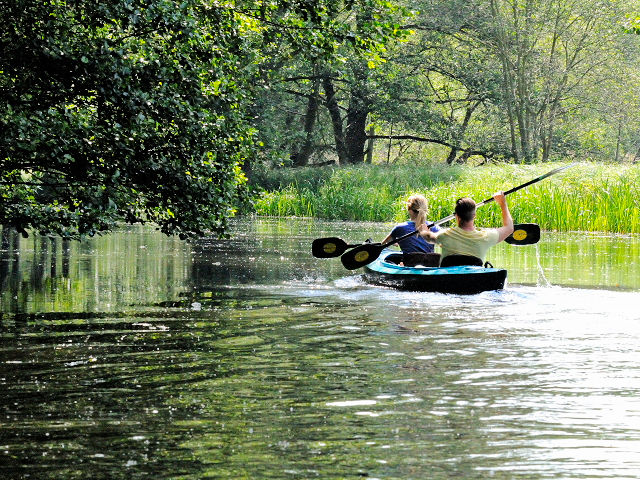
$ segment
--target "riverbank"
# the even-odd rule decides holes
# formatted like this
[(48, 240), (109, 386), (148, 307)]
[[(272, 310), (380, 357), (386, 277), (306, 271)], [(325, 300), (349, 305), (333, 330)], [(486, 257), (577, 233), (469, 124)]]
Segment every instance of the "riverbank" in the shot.
[[(450, 214), (456, 198), (468, 196), (478, 201), (488, 198), (496, 191), (512, 188), (569, 162), (555, 162), (535, 165), (439, 166), (427, 166), (416, 169), (410, 166), (365, 165), (356, 167), (291, 169), (268, 172), (257, 178), (257, 184), (262, 190), (255, 200), (255, 213), (261, 216), (306, 216), (325, 219), (398, 222), (405, 219), (404, 202), (411, 193), (422, 193), (429, 201), (429, 219), (437, 220)], [(548, 231), (596, 231), (620, 233), (640, 233), (640, 165), (581, 162), (567, 170), (513, 194), (507, 200), (516, 223), (535, 222)], [(482, 226), (491, 226), (500, 222), (499, 208), (489, 205), (479, 210), (477, 223)]]

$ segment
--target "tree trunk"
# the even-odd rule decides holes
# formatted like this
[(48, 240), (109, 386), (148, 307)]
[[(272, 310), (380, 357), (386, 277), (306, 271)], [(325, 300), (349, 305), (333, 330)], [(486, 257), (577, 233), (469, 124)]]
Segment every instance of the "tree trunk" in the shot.
[(490, 4), (492, 14), (496, 27), (496, 38), (497, 54), (500, 60), (502, 67), (502, 73), (504, 100), (509, 123), (511, 148), (511, 154), (515, 162), (519, 163), (519, 156), (516, 135), (516, 116), (514, 112), (515, 102), (515, 89), (508, 56), (508, 51), (506, 35), (502, 26), (503, 22), (497, 5), (495, 0), (491, 0)]
[(334, 134), (336, 151), (338, 158), (338, 164), (344, 164), (348, 162), (347, 150), (345, 144), (345, 139), (342, 122), (342, 117), (340, 113), (340, 109), (336, 98), (335, 89), (332, 81), (328, 73), (323, 76), (322, 82), (326, 97), (325, 104), (329, 112), (331, 118)]
[(346, 145), (348, 162), (353, 164), (364, 163), (365, 145), (367, 138), (366, 130), (368, 111), (362, 98), (358, 97), (352, 99), (347, 112)]
[(449, 165), (455, 163), (459, 149), (456, 147), (452, 147), (446, 160), (446, 163)]
[(516, 100), (516, 113), (519, 131), (522, 160), (526, 163), (531, 162), (532, 158), (531, 137), (529, 109), (528, 92), (526, 81), (526, 62), (522, 51), (522, 47), (519, 47), (517, 53), (516, 69), (515, 76), (517, 93)]
[(349, 103), (347, 111), (347, 123), (345, 131), (345, 137), (348, 159), (349, 163), (354, 164), (364, 163), (365, 147), (367, 136), (366, 130), (370, 104), (368, 99), (367, 82), (369, 73), (369, 69), (366, 63), (364, 64), (355, 64), (353, 67), (354, 79), (351, 85)]
[(545, 162), (550, 158), (553, 145), (553, 138), (555, 126), (555, 122), (556, 114), (555, 112), (557, 105), (551, 105), (550, 112), (546, 127), (546, 132), (542, 125), (540, 129), (541, 133), (542, 150), (542, 161)]
[(299, 167), (308, 165), (312, 153), (314, 148), (313, 141), (313, 133), (318, 111), (318, 106), (319, 80), (314, 80), (312, 92), (308, 100), (307, 109), (305, 114), (303, 127), (305, 136), (302, 146), (291, 154), (291, 158), (294, 166)]
[[(460, 134), (456, 136), (455, 141), (457, 145), (462, 146), (464, 141), (465, 133), (468, 127), (469, 123), (474, 111), (481, 103), (481, 101), (476, 101), (468, 106), (465, 112), (465, 116), (459, 130)], [(451, 165), (456, 161), (457, 155), (460, 150), (457, 146), (452, 146), (446, 161), (447, 164)]]
[(366, 163), (368, 164), (372, 164), (373, 156), (374, 142), (375, 128), (372, 124), (369, 129), (367, 152)]
[(636, 152), (632, 161), (633, 164), (638, 163), (639, 160), (640, 162), (640, 145), (638, 149)]
[(517, 45), (517, 71), (515, 76), (518, 85), (519, 109), (522, 119), (522, 124), (520, 133), (522, 148), (522, 155), (524, 162), (529, 163), (535, 160), (536, 154), (536, 121), (532, 101), (533, 86), (531, 84), (532, 79), (531, 70), (531, 40), (529, 36), (533, 27), (532, 20), (531, 1), (524, 1), (524, 8), (519, 8), (514, 4), (513, 11)]
[(619, 162), (620, 160), (620, 149), (621, 141), (622, 123), (623, 122), (619, 121), (618, 126), (617, 136), (616, 145), (615, 162)]

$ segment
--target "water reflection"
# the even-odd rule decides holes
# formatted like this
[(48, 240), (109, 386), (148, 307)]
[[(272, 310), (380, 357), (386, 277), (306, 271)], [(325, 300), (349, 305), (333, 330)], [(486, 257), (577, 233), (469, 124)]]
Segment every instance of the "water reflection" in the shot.
[[(636, 238), (554, 235), (535, 248), (498, 247), (490, 261), (507, 266), (511, 283), (505, 291), (466, 296), (402, 292), (366, 285), (357, 273), (345, 272), (337, 259), (320, 261), (308, 255), (311, 238), (336, 235), (352, 241), (381, 235), (388, 226), (300, 221), (257, 220), (238, 223), (230, 240), (205, 239), (189, 244), (139, 227), (79, 244), (3, 234), (0, 268), (2, 316), (0, 326), (0, 477), (5, 478), (403, 478), (617, 478), (638, 476), (640, 461), (635, 454), (640, 441), (640, 371), (635, 363), (640, 347), (640, 315), (636, 314), (638, 271)], [(549, 283), (539, 287), (541, 271)]]

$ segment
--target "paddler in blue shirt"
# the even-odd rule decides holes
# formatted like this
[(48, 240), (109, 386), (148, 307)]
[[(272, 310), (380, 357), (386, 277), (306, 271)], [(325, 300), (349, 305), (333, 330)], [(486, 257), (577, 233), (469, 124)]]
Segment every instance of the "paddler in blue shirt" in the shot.
[[(428, 203), (426, 199), (423, 195), (416, 194), (409, 197), (406, 203), (406, 207), (410, 220), (406, 222), (396, 225), (382, 243), (386, 243), (394, 240), (423, 227), (427, 230), (426, 216), (428, 208)], [(423, 239), (420, 235), (417, 234), (400, 241), (399, 245), (403, 253), (403, 264), (406, 266), (414, 266), (419, 264), (426, 266), (436, 266), (439, 262), (439, 255), (434, 254), (434, 246)], [(437, 226), (434, 226), (429, 230), (434, 233), (440, 230)]]

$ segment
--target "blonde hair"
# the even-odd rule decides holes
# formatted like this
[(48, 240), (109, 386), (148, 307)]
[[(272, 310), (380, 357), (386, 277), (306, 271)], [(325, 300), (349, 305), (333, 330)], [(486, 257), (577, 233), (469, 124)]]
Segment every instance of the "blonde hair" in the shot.
[(426, 223), (426, 217), (428, 208), (428, 204), (427, 200), (424, 196), (419, 194), (415, 194), (410, 196), (406, 203), (408, 210), (412, 210), (416, 216), (415, 220), (416, 228), (419, 228), (422, 224)]

